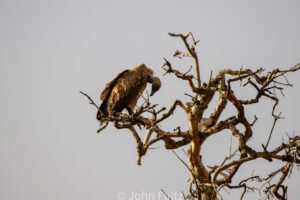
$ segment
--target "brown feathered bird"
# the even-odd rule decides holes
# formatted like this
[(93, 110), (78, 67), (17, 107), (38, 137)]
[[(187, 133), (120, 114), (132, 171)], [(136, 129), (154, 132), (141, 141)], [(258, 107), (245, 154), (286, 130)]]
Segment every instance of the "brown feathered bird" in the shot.
[(125, 107), (130, 115), (133, 111), (139, 98), (142, 94), (146, 87), (147, 83), (152, 83), (152, 88), (150, 96), (160, 89), (161, 85), (160, 79), (158, 77), (154, 77), (153, 74), (154, 73), (152, 69), (147, 67), (145, 64), (141, 64), (129, 69), (124, 71), (117, 75), (117, 77), (108, 83), (105, 88), (102, 92), (100, 98), (102, 101), (102, 103), (97, 114), (97, 119), (100, 120), (102, 116), (106, 116), (116, 112), (121, 112)]

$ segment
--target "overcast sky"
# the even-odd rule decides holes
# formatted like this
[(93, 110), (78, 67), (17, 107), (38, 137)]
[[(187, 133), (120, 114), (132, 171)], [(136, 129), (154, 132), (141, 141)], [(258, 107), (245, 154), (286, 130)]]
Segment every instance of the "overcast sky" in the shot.
[[(233, 0), (221, 1), (162, 1), (72, 0), (0, 0), (0, 154), (0, 200), (99, 200), (104, 199), (115, 200), (120, 192), (128, 199), (132, 192), (139, 194), (143, 192), (147, 194), (156, 193), (163, 189), (167, 192), (179, 192), (188, 188), (187, 180), (189, 175), (186, 169), (170, 151), (164, 150), (161, 143), (156, 145), (157, 149), (149, 151), (142, 161), (142, 167), (136, 166), (136, 147), (128, 131), (119, 130), (109, 127), (100, 134), (96, 134), (98, 124), (95, 118), (97, 112), (78, 91), (82, 90), (86, 92), (100, 104), (99, 95), (106, 83), (112, 79), (121, 71), (140, 63), (144, 63), (154, 69), (157, 76), (162, 77), (163, 57), (171, 58), (175, 50), (183, 47), (180, 41), (170, 38), (167, 32), (184, 33), (191, 31), (200, 41), (198, 50), (201, 66), (201, 77), (207, 81), (211, 70), (215, 72), (224, 67), (237, 69), (242, 66), (254, 69), (260, 67), (270, 70), (276, 67), (290, 67), (300, 62), (300, 44), (299, 1), (260, 0), (242, 1)], [(288, 76), (295, 88), (287, 89), (279, 107), (285, 119), (279, 122), (272, 139), (273, 145), (279, 145), (285, 133), (299, 134), (300, 73)], [(206, 165), (218, 164), (229, 152), (230, 134), (225, 133), (208, 140), (203, 148), (203, 157)], [(187, 85), (171, 76), (164, 76), (162, 80), (162, 89), (151, 99), (162, 106), (168, 106), (176, 98), (182, 98), (187, 90)], [(251, 144), (260, 148), (262, 141), (266, 141), (271, 121), (267, 119), (270, 115), (270, 105), (266, 104), (249, 109), (249, 118), (256, 114), (260, 117)], [(250, 174), (255, 167), (257, 173), (282, 166), (280, 162), (269, 163), (261, 160), (252, 165), (242, 168), (239, 177), (244, 177)], [(289, 199), (294, 200), (299, 198), (300, 173), (295, 169), (295, 175), (288, 180), (289, 192)], [(164, 129), (171, 130), (175, 126), (187, 127), (184, 116), (179, 111), (170, 121), (164, 124)], [(226, 192), (222, 193), (225, 199), (238, 199), (239, 192), (235, 191), (232, 198)], [(244, 199), (258, 199), (258, 196), (249, 195)], [(177, 152), (184, 158), (182, 151)], [(183, 71), (189, 66), (182, 66)]]

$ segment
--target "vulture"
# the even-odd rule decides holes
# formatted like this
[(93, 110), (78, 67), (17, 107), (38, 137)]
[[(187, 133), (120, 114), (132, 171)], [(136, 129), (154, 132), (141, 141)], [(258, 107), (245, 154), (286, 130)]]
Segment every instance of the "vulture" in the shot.
[(107, 116), (117, 112), (121, 112), (125, 108), (129, 114), (132, 114), (139, 98), (142, 94), (146, 87), (148, 83), (152, 84), (152, 88), (150, 96), (160, 89), (161, 83), (159, 78), (153, 76), (154, 73), (152, 69), (147, 67), (145, 64), (140, 64), (124, 71), (117, 75), (117, 77), (108, 83), (106, 85), (100, 96), (100, 100), (103, 100), (99, 108), (97, 115), (97, 119), (100, 120), (102, 116)]

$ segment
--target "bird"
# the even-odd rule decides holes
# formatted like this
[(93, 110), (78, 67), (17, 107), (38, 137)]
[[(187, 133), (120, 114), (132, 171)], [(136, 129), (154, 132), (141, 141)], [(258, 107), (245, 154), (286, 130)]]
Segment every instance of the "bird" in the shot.
[(100, 121), (103, 116), (108, 116), (118, 112), (122, 112), (125, 108), (129, 114), (132, 114), (139, 98), (140, 98), (148, 83), (152, 84), (150, 96), (152, 96), (159, 90), (161, 86), (161, 80), (157, 77), (153, 76), (154, 72), (151, 68), (148, 67), (144, 64), (139, 64), (118, 74), (113, 80), (106, 84), (106, 85), (100, 96), (100, 100), (102, 100), (102, 102), (97, 113), (97, 119)]

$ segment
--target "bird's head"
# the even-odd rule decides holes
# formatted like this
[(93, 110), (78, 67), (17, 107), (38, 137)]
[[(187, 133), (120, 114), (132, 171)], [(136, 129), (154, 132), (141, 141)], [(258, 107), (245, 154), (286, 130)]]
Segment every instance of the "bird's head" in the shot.
[(159, 90), (161, 86), (161, 82), (159, 78), (157, 77), (149, 76), (148, 81), (148, 82), (152, 84), (152, 87), (150, 96), (153, 96), (154, 94), (155, 93)]

